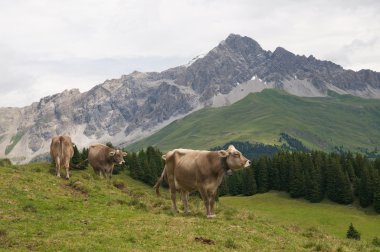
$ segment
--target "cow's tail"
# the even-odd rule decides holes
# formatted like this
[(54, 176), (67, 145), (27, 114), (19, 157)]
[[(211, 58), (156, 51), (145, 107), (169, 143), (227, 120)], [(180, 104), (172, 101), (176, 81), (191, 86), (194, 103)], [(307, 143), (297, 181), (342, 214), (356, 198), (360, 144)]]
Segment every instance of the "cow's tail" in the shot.
[(60, 152), (59, 156), (60, 154), (60, 158), (62, 161), (64, 154), (64, 148), (63, 143), (64, 145), (64, 140), (63, 136), (61, 136), (59, 137), (60, 145), (60, 149), (59, 154)]
[(166, 165), (165, 165), (161, 175), (160, 178), (159, 178), (154, 186), (157, 196), (161, 196), (160, 195), (159, 189), (161, 184), (163, 180), (166, 175)]

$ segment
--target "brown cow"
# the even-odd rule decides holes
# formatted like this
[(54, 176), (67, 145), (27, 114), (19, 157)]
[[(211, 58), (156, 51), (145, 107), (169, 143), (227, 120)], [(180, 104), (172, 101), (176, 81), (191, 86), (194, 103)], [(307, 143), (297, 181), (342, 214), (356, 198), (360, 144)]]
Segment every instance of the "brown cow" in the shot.
[(250, 166), (250, 161), (246, 158), (231, 144), (226, 151), (222, 150), (218, 151), (207, 151), (183, 149), (174, 149), (162, 157), (165, 161), (165, 166), (161, 176), (154, 187), (156, 190), (157, 195), (159, 195), (159, 187), (165, 176), (169, 185), (173, 208), (174, 211), (178, 212), (176, 204), (176, 191), (180, 191), (185, 213), (189, 213), (188, 204), (188, 196), (191, 191), (199, 191), (206, 207), (206, 213), (208, 218), (212, 218), (216, 216), (214, 213), (214, 203), (217, 190), (222, 181), (224, 174), (230, 173), (232, 170), (236, 170)]
[(88, 160), (90, 164), (93, 168), (95, 173), (102, 177), (102, 175), (107, 178), (111, 178), (114, 166), (114, 164), (122, 164), (125, 162), (123, 157), (127, 155), (127, 153), (120, 150), (114, 149), (105, 145), (101, 144), (95, 144), (90, 146), (88, 156)]
[(69, 179), (69, 171), (70, 161), (74, 153), (73, 144), (70, 137), (68, 136), (55, 136), (52, 140), (50, 148), (50, 152), (51, 156), (52, 159), (55, 164), (57, 177), (60, 177), (60, 168), (61, 166), (65, 167), (66, 171), (66, 178)]

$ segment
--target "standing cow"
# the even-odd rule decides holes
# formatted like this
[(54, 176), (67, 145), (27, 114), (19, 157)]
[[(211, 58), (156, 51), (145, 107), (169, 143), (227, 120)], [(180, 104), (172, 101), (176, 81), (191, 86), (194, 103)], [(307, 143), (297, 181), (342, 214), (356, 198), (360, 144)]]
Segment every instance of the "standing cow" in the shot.
[(156, 190), (157, 195), (159, 195), (159, 187), (165, 176), (169, 185), (173, 208), (174, 211), (178, 212), (176, 204), (176, 192), (180, 191), (185, 213), (189, 213), (188, 202), (188, 196), (191, 191), (199, 191), (206, 207), (206, 213), (208, 218), (212, 218), (216, 216), (214, 213), (214, 204), (217, 190), (222, 181), (224, 174), (230, 173), (233, 170), (241, 169), (250, 166), (250, 161), (246, 158), (231, 144), (226, 151), (222, 150), (218, 151), (207, 151), (183, 149), (174, 149), (162, 157), (165, 161), (165, 166), (161, 176), (158, 180), (154, 187)]
[(88, 156), (88, 160), (90, 164), (93, 168), (95, 173), (105, 177), (111, 178), (114, 166), (114, 164), (122, 164), (125, 162), (123, 157), (127, 155), (127, 153), (120, 150), (114, 149), (105, 145), (101, 144), (95, 144), (90, 146)]
[(52, 159), (55, 164), (57, 177), (60, 177), (60, 170), (61, 166), (65, 167), (66, 171), (66, 178), (69, 179), (70, 175), (69, 176), (70, 161), (73, 156), (74, 153), (73, 144), (70, 137), (68, 136), (55, 136), (52, 140), (50, 148), (50, 152), (51, 156)]

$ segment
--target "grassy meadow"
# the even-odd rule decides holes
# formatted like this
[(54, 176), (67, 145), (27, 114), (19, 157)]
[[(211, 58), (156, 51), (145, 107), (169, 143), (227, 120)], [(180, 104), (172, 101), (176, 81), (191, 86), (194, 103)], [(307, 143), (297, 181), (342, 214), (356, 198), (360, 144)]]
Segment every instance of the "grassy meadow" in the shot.
[(193, 113), (186, 117), (176, 121), (149, 137), (127, 147), (131, 150), (139, 150), (147, 146), (156, 146), (164, 151), (174, 148), (182, 147), (200, 149), (207, 149), (214, 146), (220, 146), (230, 141), (248, 141), (252, 143), (256, 142), (281, 145), (279, 141), (280, 135), (283, 132), (301, 141), (307, 148), (322, 150), (329, 152), (337, 146), (342, 146), (346, 149), (361, 152), (366, 149), (373, 151), (375, 147), (380, 150), (380, 101), (364, 99), (348, 95), (342, 95), (332, 94), (332, 96), (311, 98), (294, 96), (279, 90), (269, 89), (259, 93), (251, 94), (242, 100), (230, 106), (218, 108), (206, 108)]
[[(99, 178), (89, 169), (81, 171), (72, 171), (70, 180), (54, 177), (52, 165), (47, 163), (35, 163), (30, 165), (14, 166), (5, 165), (0, 167), (0, 251), (352, 251), (380, 251), (368, 241), (355, 241), (346, 239), (338, 232), (325, 228), (326, 225), (335, 225), (333, 219), (326, 219), (329, 223), (322, 224), (313, 220), (316, 217), (305, 214), (313, 207), (318, 207), (318, 204), (302, 203), (269, 193), (247, 198), (222, 198), (217, 205), (217, 217), (212, 220), (205, 218), (203, 203), (196, 197), (191, 197), (191, 214), (172, 214), (170, 200), (166, 190), (162, 190), (163, 196), (159, 198), (155, 196), (153, 189), (132, 179), (125, 173), (114, 175), (111, 181)], [(291, 214), (284, 214), (284, 218), (274, 210), (276, 204), (280, 210), (285, 201), (300, 205), (290, 210), (300, 215), (300, 221), (290, 219)], [(352, 211), (347, 207), (331, 204), (331, 209), (327, 208), (326, 215), (338, 216), (337, 212)], [(367, 223), (378, 221), (373, 215), (353, 211), (353, 215)], [(366, 239), (361, 222), (353, 221)], [(301, 222), (306, 221), (310, 217), (310, 225)], [(342, 228), (346, 230), (351, 219)]]
[(248, 197), (221, 197), (222, 204), (233, 206), (240, 210), (245, 209), (256, 213), (256, 214), (269, 219), (278, 224), (295, 224), (304, 228), (308, 228), (315, 227), (327, 233), (343, 238), (345, 237), (349, 224), (353, 223), (354, 227), (361, 233), (361, 238), (371, 242), (375, 236), (380, 237), (380, 214), (376, 214), (372, 207), (364, 209), (359, 206), (351, 205), (347, 206), (338, 204), (325, 200), (320, 203), (311, 203), (303, 199), (291, 199), (287, 193), (275, 191), (263, 194), (258, 194)]

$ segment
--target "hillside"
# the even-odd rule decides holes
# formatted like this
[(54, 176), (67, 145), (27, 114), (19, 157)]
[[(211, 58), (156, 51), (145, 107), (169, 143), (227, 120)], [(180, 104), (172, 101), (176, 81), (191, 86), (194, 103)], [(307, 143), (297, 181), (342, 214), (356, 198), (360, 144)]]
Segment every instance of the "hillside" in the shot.
[[(279, 223), (274, 219), (269, 218), (254, 208), (246, 210), (231, 207), (225, 200), (217, 204), (217, 218), (211, 220), (204, 218), (202, 202), (192, 196), (191, 203), (192, 213), (188, 216), (171, 213), (169, 196), (164, 192), (163, 198), (156, 198), (152, 189), (131, 179), (125, 174), (115, 175), (111, 182), (99, 179), (90, 170), (73, 171), (71, 181), (57, 178), (51, 174), (51, 165), (45, 162), (22, 166), (0, 167), (0, 250), (5, 251), (154, 251), (177, 251), (184, 248), (188, 251), (229, 251), (233, 250), (246, 251), (258, 250), (271, 251), (275, 250), (296, 251), (318, 250), (329, 251), (354, 251), (363, 250), (380, 251), (366, 241), (354, 241), (341, 238), (328, 234), (313, 226), (305, 228), (296, 224)], [(204, 244), (194, 238), (211, 239), (214, 245)], [(368, 221), (372, 221), (371, 216), (364, 216)], [(347, 218), (347, 225), (351, 221)]]
[(259, 93), (251, 94), (242, 100), (228, 107), (202, 109), (182, 119), (176, 121), (149, 137), (127, 147), (128, 149), (137, 150), (150, 145), (156, 146), (163, 150), (180, 147), (200, 149), (205, 149), (215, 146), (221, 146), (226, 142), (236, 140), (281, 145), (285, 142), (279, 142), (281, 132), (299, 140), (308, 148), (329, 151), (341, 146), (348, 150), (363, 152), (372, 151), (376, 148), (377, 154), (380, 147), (380, 101), (364, 99), (347, 95), (340, 95), (333, 93), (328, 97), (299, 97), (291, 95), (279, 90), (268, 89)]

